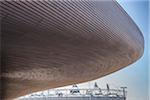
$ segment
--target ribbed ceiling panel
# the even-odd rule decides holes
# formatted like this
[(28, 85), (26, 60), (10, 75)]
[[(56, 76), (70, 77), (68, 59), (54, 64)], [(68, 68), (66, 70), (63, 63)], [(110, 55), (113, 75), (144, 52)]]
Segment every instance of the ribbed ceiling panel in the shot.
[(26, 0), (22, 1), (17, 0), (11, 1), (1, 1), (1, 14), (2, 46), (2, 64), (3, 90), (4, 98), (12, 98), (16, 97), (37, 91), (50, 88), (88, 81), (94, 79), (104, 76), (120, 69), (132, 63), (141, 57), (143, 53), (144, 47), (144, 40), (142, 34), (138, 28), (132, 20), (124, 10), (120, 6), (116, 1), (111, 1), (73, 0), (66, 0), (62, 1), (56, 0), (43, 1), (39, 0), (39, 1)]

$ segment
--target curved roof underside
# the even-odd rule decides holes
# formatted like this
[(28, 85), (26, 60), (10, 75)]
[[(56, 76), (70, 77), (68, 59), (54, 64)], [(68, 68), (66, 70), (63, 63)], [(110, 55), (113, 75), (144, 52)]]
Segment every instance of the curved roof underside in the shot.
[(2, 94), (3, 98), (13, 98), (37, 91), (71, 84), (83, 82), (101, 77), (116, 71), (120, 69), (125, 67), (134, 62), (142, 56), (144, 49), (144, 40), (142, 35), (139, 29), (128, 15), (120, 6), (117, 2), (113, 1), (78, 1), (72, 1), (68, 0), (62, 1), (57, 1), (52, 1), (1, 1), (1, 15), (2, 47)]

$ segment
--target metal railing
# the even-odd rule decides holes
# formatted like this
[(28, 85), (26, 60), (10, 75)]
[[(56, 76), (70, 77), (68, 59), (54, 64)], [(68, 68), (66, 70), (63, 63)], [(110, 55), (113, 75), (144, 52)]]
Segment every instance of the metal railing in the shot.
[(48, 98), (59, 97), (63, 97), (61, 98), (66, 97), (104, 97), (102, 98), (107, 97), (113, 97), (120, 98), (118, 97), (122, 98), (126, 98), (126, 92), (124, 88), (122, 90), (120, 89), (116, 90), (118, 89), (102, 89), (98, 88), (100, 89), (58, 89), (48, 90), (47, 93), (45, 92), (38, 93), (34, 93), (24, 97), (22, 98)]

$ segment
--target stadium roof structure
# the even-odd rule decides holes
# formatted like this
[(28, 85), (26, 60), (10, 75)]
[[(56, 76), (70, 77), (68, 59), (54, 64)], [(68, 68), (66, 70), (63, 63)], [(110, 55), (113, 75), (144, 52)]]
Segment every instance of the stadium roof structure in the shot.
[(2, 34), (1, 37), (2, 41), (1, 58), (1, 62), (2, 89), (1, 94), (2, 98), (10, 99), (25, 95), (31, 93), (51, 88), (84, 82), (102, 77), (109, 74), (119, 70), (131, 64), (136, 61), (142, 56), (144, 49), (144, 39), (142, 33), (134, 22), (130, 17), (118, 3), (114, 0), (101, 1), (93, 0), (63, 0), (55, 0), (23, 1), (11, 0), (9, 1), (5, 0), (0, 2), (1, 4), (1, 12), (0, 16), (1, 20), (1, 30)]

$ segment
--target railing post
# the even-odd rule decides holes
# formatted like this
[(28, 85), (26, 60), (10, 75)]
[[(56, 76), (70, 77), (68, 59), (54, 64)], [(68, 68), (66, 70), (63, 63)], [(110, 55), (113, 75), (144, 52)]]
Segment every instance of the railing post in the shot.
[(124, 100), (126, 100), (126, 90), (124, 90), (128, 87), (121, 87), (123, 90), (123, 96)]

